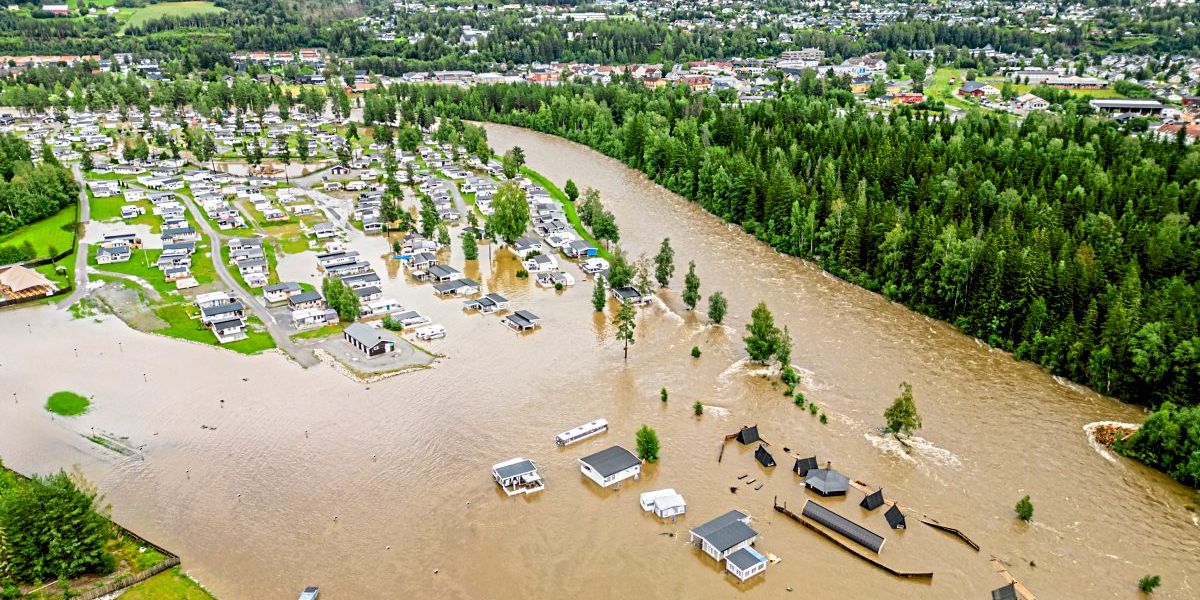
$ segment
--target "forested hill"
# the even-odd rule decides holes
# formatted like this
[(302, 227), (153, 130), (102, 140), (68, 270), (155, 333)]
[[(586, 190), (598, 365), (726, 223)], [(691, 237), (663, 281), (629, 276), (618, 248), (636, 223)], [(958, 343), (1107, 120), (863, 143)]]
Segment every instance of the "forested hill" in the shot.
[[(439, 114), (525, 126), (581, 142), (620, 160), (784, 252), (811, 258), (833, 273), (960, 327), (966, 332), (1097, 390), (1150, 406), (1168, 400), (1187, 405), (1199, 403), (1200, 375), (1200, 236), (1194, 223), (1200, 204), (1200, 148), (1127, 136), (1110, 124), (1082, 117), (1033, 114), (1018, 126), (1002, 116), (972, 116), (956, 122), (900, 111), (888, 116), (869, 116), (843, 92), (827, 91), (811, 79), (778, 100), (736, 108), (723, 107), (713, 95), (692, 95), (683, 89), (646, 90), (638, 86), (562, 86), (392, 87), (400, 111), (412, 116), (426, 104)], [(391, 102), (376, 96), (368, 105)]]

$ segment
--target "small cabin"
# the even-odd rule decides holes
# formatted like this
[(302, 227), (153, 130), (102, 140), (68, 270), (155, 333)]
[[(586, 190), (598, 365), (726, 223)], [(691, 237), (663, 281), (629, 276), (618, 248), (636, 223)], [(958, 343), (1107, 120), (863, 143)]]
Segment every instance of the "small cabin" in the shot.
[(757, 537), (758, 533), (748, 525), (750, 519), (749, 515), (736, 510), (732, 510), (690, 530), (690, 541), (704, 552), (719, 562), (726, 559), (730, 555), (739, 550), (751, 546)]
[(878, 508), (884, 504), (884, 498), (882, 493), (882, 489), (879, 489), (874, 492), (865, 496), (863, 500), (860, 502), (860, 506), (868, 511), (872, 511)]
[(633, 453), (618, 445), (614, 445), (597, 453), (578, 459), (582, 474), (604, 488), (619, 484), (623, 480), (631, 478), (637, 479), (641, 471), (641, 462)]
[(772, 456), (761, 443), (755, 451), (755, 459), (764, 467), (770, 468), (776, 466), (776, 463)]
[(743, 582), (757, 574), (764, 572), (768, 562), (767, 558), (750, 546), (739, 549), (728, 556), (726, 560), (726, 570)]
[(508, 496), (535, 493), (541, 491), (545, 488), (544, 483), (537, 471), (536, 466), (531, 459), (521, 458), (515, 458), (492, 466), (493, 477), (497, 483)]
[(683, 497), (671, 488), (642, 493), (640, 497), (640, 505), (644, 511), (652, 512), (660, 518), (672, 518), (686, 513), (686, 502)]

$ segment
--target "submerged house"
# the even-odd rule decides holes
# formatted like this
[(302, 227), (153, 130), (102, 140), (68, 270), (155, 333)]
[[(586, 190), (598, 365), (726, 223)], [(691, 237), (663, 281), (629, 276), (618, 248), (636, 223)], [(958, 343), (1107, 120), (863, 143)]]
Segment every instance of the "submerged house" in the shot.
[(828, 467), (827, 468), (810, 470), (806, 475), (805, 482), (806, 487), (822, 496), (845, 495), (849, 485), (849, 481), (846, 476)]
[(652, 512), (660, 518), (671, 518), (686, 513), (686, 503), (683, 497), (673, 489), (667, 488), (644, 493), (640, 495), (640, 505), (644, 511)]
[(792, 470), (797, 474), (805, 478), (809, 472), (818, 468), (817, 458), (814, 456), (812, 457), (797, 459)]
[(892, 529), (906, 529), (906, 523), (904, 515), (897, 505), (893, 504), (884, 514), (885, 518)]
[(768, 467), (768, 468), (776, 466), (776, 463), (772, 456), (761, 443), (755, 451), (755, 459), (764, 467)]
[(606, 449), (588, 456), (578, 459), (581, 466), (581, 472), (600, 486), (607, 488), (631, 477), (636, 479), (639, 475), (641, 470), (641, 461), (632, 453), (617, 444)]
[(758, 533), (748, 525), (750, 516), (737, 510), (732, 510), (724, 514), (696, 527), (690, 531), (690, 541), (704, 552), (719, 562), (735, 552), (752, 544), (757, 537)]
[(767, 558), (752, 547), (747, 546), (736, 551), (729, 555), (726, 560), (726, 569), (742, 582), (759, 573), (765, 571), (768, 562)]
[(530, 459), (520, 458), (515, 458), (492, 466), (493, 478), (508, 496), (519, 494), (529, 494), (544, 490), (544, 483), (537, 471), (536, 465)]
[(872, 511), (878, 508), (884, 504), (884, 499), (881, 488), (868, 495), (860, 502), (860, 506), (868, 511)]
[(757, 428), (757, 424), (756, 426), (742, 427), (735, 437), (740, 444), (747, 445), (762, 441)]

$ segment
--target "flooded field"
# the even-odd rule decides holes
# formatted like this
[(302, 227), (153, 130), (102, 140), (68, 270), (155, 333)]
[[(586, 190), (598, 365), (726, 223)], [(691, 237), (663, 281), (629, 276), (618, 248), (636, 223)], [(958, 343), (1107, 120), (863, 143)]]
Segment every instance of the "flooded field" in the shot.
[[(1003, 582), (990, 561), (995, 557), (1041, 598), (1140, 598), (1134, 584), (1143, 574), (1159, 573), (1165, 582), (1155, 598), (1194, 598), (1200, 591), (1200, 532), (1190, 491), (1135, 463), (1107, 458), (1089, 446), (1083, 427), (1098, 420), (1139, 421), (1142, 411), (1058, 380), (964, 335), (773, 251), (607, 158), (565, 141), (510, 127), (488, 126), (494, 148), (523, 147), (531, 166), (556, 182), (596, 187), (617, 218), (626, 250), (651, 253), (667, 235), (676, 249), (676, 285), (638, 315), (637, 340), (624, 363), (607, 315), (592, 312), (589, 280), (558, 293), (514, 277), (517, 264), (509, 254), (481, 248), (479, 265), (464, 266), (457, 241), (449, 263), (543, 319), (542, 330), (518, 337), (492, 317), (462, 313), (459, 300), (440, 300), (385, 262), (386, 241), (354, 234), (351, 241), (385, 279), (385, 294), (447, 326), (450, 336), (428, 347), (447, 356), (433, 368), (362, 386), (323, 364), (306, 371), (276, 352), (253, 357), (133, 331), (115, 318), (72, 320), (68, 312), (44, 306), (0, 313), (0, 457), (22, 472), (46, 472), (78, 464), (103, 490), (121, 524), (181, 554), (185, 568), (222, 599), (292, 599), (304, 585), (321, 585), (323, 598), (548, 598), (569, 594), (592, 598), (777, 598), (794, 592), (820, 598), (869, 596), (955, 600), (984, 597)], [(818, 458), (913, 508), (907, 531), (888, 530), (881, 513), (862, 514), (857, 492), (828, 504), (887, 538), (880, 560), (897, 569), (935, 572), (931, 584), (900, 580), (881, 572), (772, 510), (775, 497), (797, 513), (807, 497), (783, 448)], [(744, 362), (741, 336), (752, 306), (762, 299), (795, 338), (793, 360), (807, 376), (801, 389), (829, 415), (828, 425), (791, 404), (757, 366)], [(759, 549), (781, 558), (764, 575), (739, 586), (714, 561), (687, 545), (687, 529), (734, 508), (753, 515)], [(633, 433), (643, 422), (659, 430), (662, 460), (619, 491), (602, 491), (579, 473), (576, 459), (616, 442), (633, 449)], [(903, 380), (912, 383), (925, 428), (910, 451), (878, 434), (882, 414)], [(536, 461), (548, 488), (534, 497), (505, 497), (490, 479), (490, 465), (520, 455)], [(696, 260), (703, 295), (721, 289), (731, 301), (726, 328), (686, 311), (678, 296), (687, 261)], [(688, 514), (675, 523), (659, 523), (638, 507), (638, 493), (671, 486), (687, 498)], [(757, 422), (780, 466), (767, 471), (753, 461), (753, 448), (730, 443), (718, 464), (722, 436)], [(47, 395), (62, 388), (94, 397), (90, 413), (67, 421), (41, 409)], [(553, 434), (598, 417), (610, 420), (610, 432), (561, 450)], [(312, 281), (312, 255), (296, 254), (280, 260), (281, 277)], [(916, 521), (919, 512), (962, 530), (981, 546), (981, 552)], [(85, 439), (94, 430), (122, 440), (139, 453), (120, 456)], [(1034, 499), (1034, 523), (1019, 523), (1011, 508), (1026, 493)], [(766, 485), (758, 491), (737, 478), (742, 473)], [(691, 414), (695, 400), (710, 407), (701, 418)]]

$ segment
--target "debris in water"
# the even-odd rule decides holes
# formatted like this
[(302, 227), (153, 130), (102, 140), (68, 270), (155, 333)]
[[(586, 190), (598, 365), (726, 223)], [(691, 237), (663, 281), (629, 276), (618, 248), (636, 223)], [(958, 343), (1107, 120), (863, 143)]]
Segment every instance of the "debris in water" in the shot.
[(791, 586), (787, 586), (786, 589), (786, 591), (791, 592), (793, 591), (793, 588)]
[(753, 484), (758, 480), (756, 479), (751, 479), (745, 482), (747, 485), (751, 485)]
[(739, 489), (735, 486), (730, 486), (730, 492), (736, 494), (738, 490)]
[(744, 474), (739, 476), (738, 477), (739, 480), (746, 478), (748, 475), (749, 474)]
[(437, 574), (439, 573), (439, 569), (434, 569), (433, 572), (433, 574)]
[(764, 485), (765, 484), (760, 483), (754, 488), (756, 491), (761, 489)]

